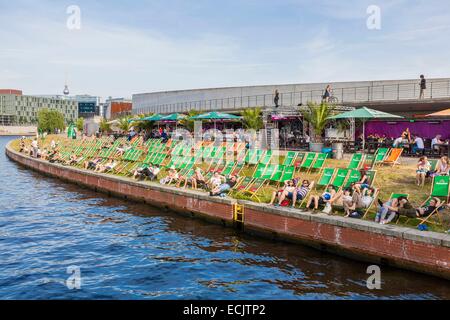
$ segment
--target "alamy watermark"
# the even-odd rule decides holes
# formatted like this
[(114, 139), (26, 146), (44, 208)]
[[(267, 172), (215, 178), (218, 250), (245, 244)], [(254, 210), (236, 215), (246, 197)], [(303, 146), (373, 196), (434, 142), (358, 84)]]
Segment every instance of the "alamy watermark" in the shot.
[(369, 290), (381, 290), (381, 270), (379, 266), (375, 265), (370, 265), (367, 269), (366, 273), (370, 275), (366, 281), (366, 285)]
[(66, 285), (69, 290), (80, 290), (81, 288), (81, 268), (77, 266), (69, 266), (67, 269), (67, 274), (71, 274), (70, 275), (66, 281)]
[(67, 7), (66, 12), (69, 16), (68, 17), (66, 23), (67, 28), (72, 31), (73, 30), (80, 30), (81, 28), (81, 10), (79, 6), (77, 5), (69, 5), (71, 6)]
[(381, 28), (381, 9), (379, 6), (375, 5), (371, 5), (367, 8), (366, 13), (369, 15), (366, 21), (366, 25), (369, 30), (380, 30)]

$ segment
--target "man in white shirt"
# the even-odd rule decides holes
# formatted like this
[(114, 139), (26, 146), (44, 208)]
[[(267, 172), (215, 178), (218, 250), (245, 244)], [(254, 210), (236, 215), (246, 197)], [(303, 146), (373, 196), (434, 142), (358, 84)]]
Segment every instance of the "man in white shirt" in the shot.
[(400, 137), (396, 139), (395, 139), (393, 143), (393, 147), (395, 148), (399, 146), (403, 141), (403, 139), (404, 138)]
[(415, 146), (413, 146), (412, 151), (413, 154), (416, 154), (418, 150), (420, 152), (422, 152), (423, 151), (425, 147), (424, 146), (424, 142), (422, 138), (417, 136), (414, 136), (414, 140)]
[(444, 142), (441, 139), (442, 136), (440, 135), (436, 135), (436, 136), (433, 140), (432, 138), (431, 147), (432, 149), (439, 150), (439, 146), (437, 146), (435, 147), (436, 144), (440, 144)]

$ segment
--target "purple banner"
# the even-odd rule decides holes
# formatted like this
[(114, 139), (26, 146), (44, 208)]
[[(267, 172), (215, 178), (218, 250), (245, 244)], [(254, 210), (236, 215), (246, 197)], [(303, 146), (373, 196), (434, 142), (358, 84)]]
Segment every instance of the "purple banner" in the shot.
[[(408, 127), (411, 134), (424, 138), (434, 138), (437, 134), (441, 134), (443, 139), (450, 139), (450, 121), (442, 120), (444, 121), (417, 121), (413, 122), (405, 121), (374, 121), (366, 122), (366, 136), (373, 135), (385, 136), (394, 139), (400, 137), (404, 130)], [(362, 133), (362, 126), (358, 126), (355, 133), (358, 135)]]

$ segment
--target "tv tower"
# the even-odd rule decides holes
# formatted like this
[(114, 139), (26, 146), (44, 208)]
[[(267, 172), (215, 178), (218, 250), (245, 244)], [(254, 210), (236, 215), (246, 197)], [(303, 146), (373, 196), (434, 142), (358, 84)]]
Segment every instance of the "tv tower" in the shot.
[(66, 72), (65, 87), (63, 93), (65, 96), (68, 96), (70, 93), (67, 83), (67, 72)]

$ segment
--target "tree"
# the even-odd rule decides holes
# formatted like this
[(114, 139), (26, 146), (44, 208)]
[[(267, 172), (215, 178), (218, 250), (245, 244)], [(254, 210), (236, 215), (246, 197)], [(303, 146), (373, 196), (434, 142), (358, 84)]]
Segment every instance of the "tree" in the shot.
[(119, 129), (125, 132), (129, 131), (131, 127), (131, 122), (129, 120), (132, 118), (128, 116), (125, 117), (123, 117), (118, 120), (118, 125)]
[[(154, 124), (154, 122), (148, 121), (134, 121), (133, 124), (134, 127), (137, 127), (143, 130), (150, 130), (153, 128)], [(153, 115), (153, 113), (149, 113), (147, 114), (142, 114), (137, 116), (137, 118), (141, 118), (140, 119), (149, 117)]]
[(45, 109), (41, 109), (38, 113), (38, 129), (44, 132), (50, 133), (54, 133), (56, 129), (60, 129), (62, 132), (65, 128), (65, 126), (64, 117), (62, 113), (56, 110), (51, 110), (44, 108)]
[(100, 132), (105, 133), (107, 133), (111, 131), (111, 126), (105, 118), (102, 118), (102, 119), (99, 124), (99, 128)]
[(253, 108), (245, 109), (245, 110), (241, 112), (242, 118), (243, 116), (243, 121), (245, 128), (249, 129), (253, 129), (257, 131), (263, 128), (264, 126), (263, 120), (262, 117), (262, 112), (260, 107), (255, 107), (257, 108)]
[(83, 132), (84, 130), (84, 118), (80, 117), (82, 118), (78, 118), (76, 122), (76, 127), (78, 131), (79, 132)]
[(195, 121), (190, 119), (190, 118), (198, 115), (202, 112), (195, 110), (191, 110), (188, 112), (188, 116), (187, 118), (182, 120), (181, 123), (187, 130), (191, 132), (194, 131)]
[(307, 121), (312, 129), (312, 132), (310, 132), (311, 140), (312, 142), (319, 143), (323, 142), (323, 134), (329, 118), (332, 114), (332, 110), (326, 102), (322, 102), (320, 105), (316, 103), (310, 102), (307, 105), (307, 110), (299, 110), (302, 114), (305, 121)]

